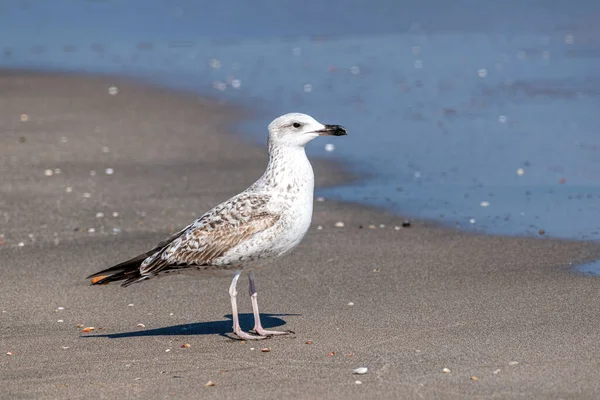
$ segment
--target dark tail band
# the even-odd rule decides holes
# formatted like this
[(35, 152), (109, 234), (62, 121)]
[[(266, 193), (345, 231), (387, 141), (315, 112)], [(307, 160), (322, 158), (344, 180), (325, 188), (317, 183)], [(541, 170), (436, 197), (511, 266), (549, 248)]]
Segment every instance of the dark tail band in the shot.
[(127, 286), (140, 280), (142, 277), (139, 269), (142, 263), (148, 256), (148, 254), (143, 254), (136, 257), (104, 270), (100, 271), (89, 276), (85, 279), (90, 279), (96, 277), (105, 276), (104, 278), (92, 283), (92, 285), (98, 285), (107, 284), (111, 282), (124, 280), (121, 286)]

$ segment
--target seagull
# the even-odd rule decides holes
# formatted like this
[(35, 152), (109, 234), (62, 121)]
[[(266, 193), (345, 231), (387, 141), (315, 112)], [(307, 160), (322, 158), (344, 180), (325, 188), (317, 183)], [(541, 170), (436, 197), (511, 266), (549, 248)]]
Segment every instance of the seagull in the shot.
[[(233, 331), (240, 339), (263, 339), (276, 335), (285, 335), (291, 332), (265, 330), (261, 324), (253, 269), (267, 259), (281, 257), (298, 245), (305, 235), (311, 223), (313, 208), (314, 173), (305, 151), (305, 145), (319, 136), (342, 136), (348, 133), (341, 125), (323, 125), (307, 114), (289, 113), (275, 119), (268, 125), (268, 146), (269, 160), (265, 171), (261, 177), (247, 189), (210, 210), (183, 229), (159, 243), (149, 251), (112, 267), (93, 274), (85, 279), (95, 278), (91, 285), (106, 284), (115, 281), (122, 281), (123, 287), (159, 276), (179, 274), (202, 275), (229, 274), (234, 276), (229, 289), (233, 320)], [(238, 279), (244, 270), (249, 270), (249, 289), (255, 322), (253, 334), (245, 332), (240, 327), (236, 300)]]

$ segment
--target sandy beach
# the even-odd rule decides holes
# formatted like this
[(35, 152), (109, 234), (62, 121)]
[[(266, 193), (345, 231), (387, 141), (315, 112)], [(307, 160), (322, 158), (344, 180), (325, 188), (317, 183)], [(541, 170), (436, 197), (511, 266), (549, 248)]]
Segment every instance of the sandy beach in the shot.
[[(588, 242), (472, 235), (417, 221), (402, 229), (403, 217), (355, 205), (316, 201), (312, 227), (301, 245), (289, 256), (266, 266), (256, 275), (264, 327), (290, 329), (294, 335), (255, 342), (232, 340), (228, 278), (197, 279), (181, 276), (158, 279), (124, 289), (116, 285), (91, 287), (85, 276), (146, 250), (223, 200), (246, 188), (262, 173), (267, 161), (266, 149), (254, 147), (231, 132), (244, 112), (196, 96), (110, 78), (4, 71), (0, 73), (0, 367), (0, 399), (148, 398), (357, 399), (573, 398), (592, 399), (600, 398), (599, 362), (600, 358), (600, 279), (572, 273), (572, 266), (600, 257), (600, 245)], [(337, 164), (314, 160), (317, 186), (329, 185), (350, 179)], [(252, 328), (251, 309), (243, 278), (238, 289), (244, 329)], [(323, 122), (344, 124), (325, 115), (314, 115)], [(352, 374), (357, 367), (368, 367), (365, 375)]]

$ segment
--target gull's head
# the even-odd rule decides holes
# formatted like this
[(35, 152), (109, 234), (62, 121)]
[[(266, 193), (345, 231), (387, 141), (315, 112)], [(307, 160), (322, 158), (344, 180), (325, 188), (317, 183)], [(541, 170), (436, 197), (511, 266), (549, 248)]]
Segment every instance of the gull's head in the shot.
[(328, 125), (320, 123), (310, 116), (302, 113), (291, 113), (280, 116), (273, 121), (268, 125), (270, 146), (292, 146), (302, 147), (312, 140), (319, 136), (342, 136), (347, 134), (346, 129), (339, 125)]

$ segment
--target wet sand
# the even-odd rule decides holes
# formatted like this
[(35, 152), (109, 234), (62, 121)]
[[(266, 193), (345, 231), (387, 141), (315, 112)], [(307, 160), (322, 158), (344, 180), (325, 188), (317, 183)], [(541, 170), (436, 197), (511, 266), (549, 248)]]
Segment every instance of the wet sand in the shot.
[[(0, 370), (1, 398), (270, 398), (591, 398), (599, 398), (598, 361), (600, 357), (600, 279), (573, 274), (571, 265), (600, 257), (600, 246), (592, 243), (470, 235), (420, 222), (398, 230), (403, 218), (359, 206), (317, 201), (312, 228), (296, 252), (258, 272), (257, 282), (264, 326), (294, 330), (295, 335), (256, 342), (240, 342), (227, 336), (231, 328), (227, 278), (196, 279), (180, 276), (154, 280), (125, 289), (118, 286), (91, 287), (83, 277), (145, 250), (214, 205), (247, 187), (261, 174), (266, 163), (266, 150), (251, 146), (230, 132), (241, 112), (198, 97), (111, 79), (5, 71), (0, 74), (0, 235)], [(322, 186), (348, 179), (336, 165), (314, 161), (317, 183)], [(250, 304), (243, 279), (238, 288), (245, 329), (251, 328)], [(353, 368), (368, 366), (366, 375), (352, 375)], [(108, 94), (112, 85), (118, 87), (118, 95)], [(82, 333), (82, 327), (96, 327), (91, 333)], [(204, 387), (212, 379), (216, 386)]]

